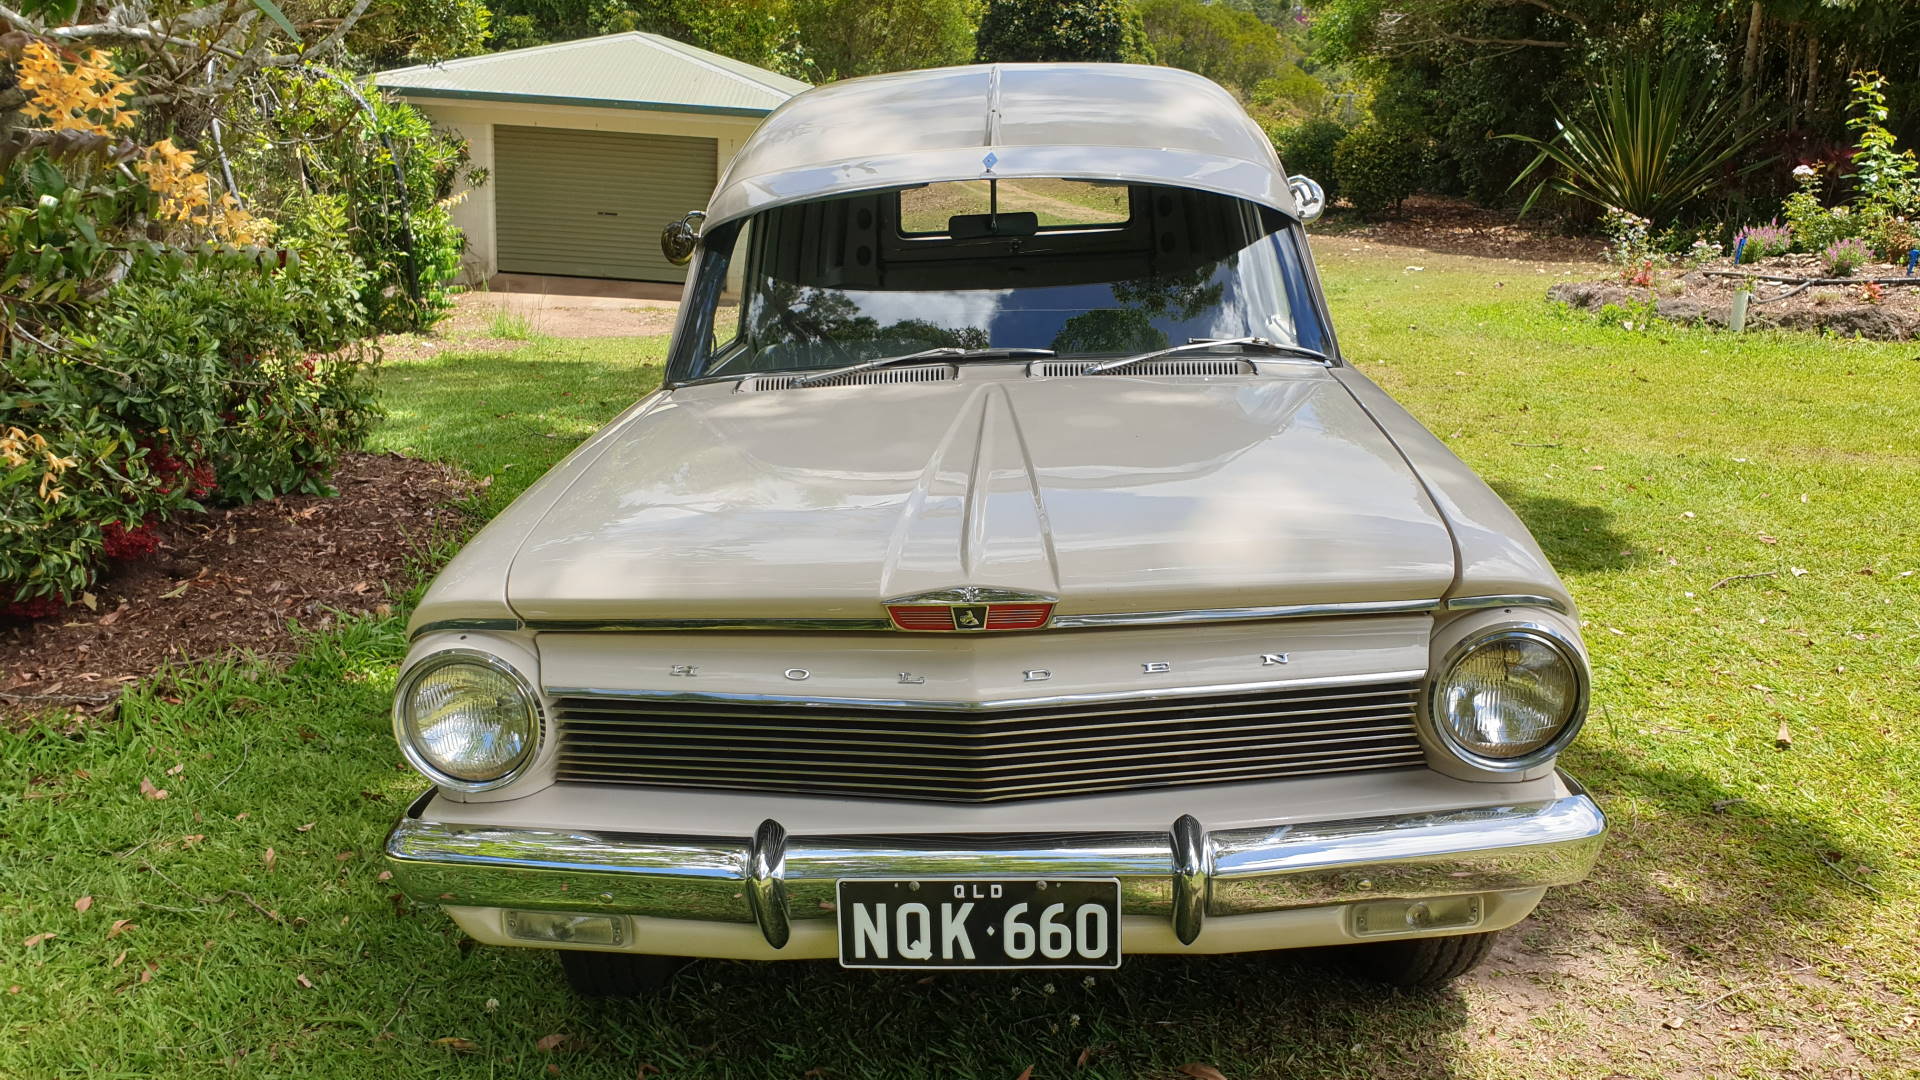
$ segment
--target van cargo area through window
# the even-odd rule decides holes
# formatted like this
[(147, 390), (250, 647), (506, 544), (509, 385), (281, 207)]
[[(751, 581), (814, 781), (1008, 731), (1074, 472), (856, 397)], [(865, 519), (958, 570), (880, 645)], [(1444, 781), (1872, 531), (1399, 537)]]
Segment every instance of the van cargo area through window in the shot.
[(1053, 179), (937, 183), (783, 206), (713, 228), (705, 235), (692, 315), (699, 332), (686, 336), (674, 361), (673, 381), (833, 367), (930, 348), (1042, 348), (1079, 358), (1124, 355), (1210, 338), (1254, 337), (1325, 351), (1326, 341), (1306, 283), (1301, 228), (1284, 214), (1243, 200), (1195, 190)]

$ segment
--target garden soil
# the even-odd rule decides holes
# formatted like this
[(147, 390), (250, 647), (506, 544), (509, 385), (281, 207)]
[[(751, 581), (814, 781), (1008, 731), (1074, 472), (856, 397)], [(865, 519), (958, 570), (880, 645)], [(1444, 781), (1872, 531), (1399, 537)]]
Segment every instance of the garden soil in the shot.
[(453, 505), (472, 491), (472, 483), (445, 466), (391, 455), (359, 454), (345, 457), (331, 477), (338, 496), (288, 496), (170, 522), (158, 528), (159, 547), (152, 555), (113, 567), (92, 589), (93, 605), (75, 604), (60, 615), (32, 621), (0, 619), (0, 722), (19, 723), (30, 715), (62, 710), (80, 718), (109, 709), (123, 687), (171, 662), (212, 659), (238, 650), (279, 659), (296, 650), (292, 624), (321, 629), (342, 615), (386, 612), (410, 560), (465, 528), (465, 516)]

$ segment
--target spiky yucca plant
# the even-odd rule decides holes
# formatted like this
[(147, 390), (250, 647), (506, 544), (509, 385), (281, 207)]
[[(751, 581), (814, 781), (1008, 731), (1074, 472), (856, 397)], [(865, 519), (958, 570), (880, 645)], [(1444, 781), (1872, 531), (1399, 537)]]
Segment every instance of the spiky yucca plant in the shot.
[(1592, 87), (1589, 108), (1561, 115), (1558, 133), (1547, 140), (1516, 134), (1500, 136), (1538, 146), (1539, 153), (1509, 186), (1516, 187), (1550, 163), (1558, 168), (1535, 186), (1521, 209), (1524, 214), (1547, 189), (1606, 208), (1619, 208), (1664, 224), (1679, 210), (1729, 177), (1740, 177), (1767, 162), (1732, 163), (1765, 132), (1756, 113), (1724, 93), (1693, 62), (1676, 57), (1660, 63), (1637, 59), (1599, 78)]

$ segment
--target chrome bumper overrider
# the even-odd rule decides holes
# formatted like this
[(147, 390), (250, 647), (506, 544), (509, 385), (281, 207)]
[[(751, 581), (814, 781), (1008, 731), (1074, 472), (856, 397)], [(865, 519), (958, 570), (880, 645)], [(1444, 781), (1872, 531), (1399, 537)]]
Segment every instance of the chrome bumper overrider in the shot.
[(1124, 914), (1165, 917), (1182, 945), (1194, 943), (1206, 918), (1355, 902), (1529, 889), (1579, 882), (1596, 859), (1607, 825), (1601, 809), (1578, 785), (1563, 777), (1568, 794), (1552, 799), (1409, 815), (1373, 817), (1209, 832), (1189, 814), (1157, 833), (793, 836), (770, 818), (750, 837), (679, 836), (484, 827), (425, 819), (431, 793), (415, 803), (387, 837), (385, 851), (397, 885), (416, 901), (448, 905), (611, 913), (756, 925), (770, 947), (785, 947), (794, 920), (831, 920), (836, 880), (844, 878), (1034, 877), (1079, 876), (1120, 878)]

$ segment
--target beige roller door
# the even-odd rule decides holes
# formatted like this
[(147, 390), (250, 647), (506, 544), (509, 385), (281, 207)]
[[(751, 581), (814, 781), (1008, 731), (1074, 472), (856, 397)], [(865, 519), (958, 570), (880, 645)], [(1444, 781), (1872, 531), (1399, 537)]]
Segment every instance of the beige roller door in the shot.
[(660, 229), (691, 210), (704, 208), (716, 182), (716, 145), (713, 139), (498, 125), (494, 129), (494, 172), (498, 266), (502, 272), (677, 282), (685, 280), (684, 268), (669, 264), (660, 253)]

